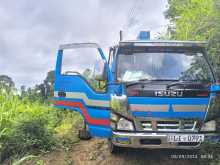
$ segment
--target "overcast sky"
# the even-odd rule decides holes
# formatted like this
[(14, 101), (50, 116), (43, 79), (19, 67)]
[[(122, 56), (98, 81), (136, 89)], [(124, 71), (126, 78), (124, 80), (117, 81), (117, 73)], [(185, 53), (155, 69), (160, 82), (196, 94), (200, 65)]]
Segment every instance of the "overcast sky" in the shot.
[(136, 36), (139, 30), (151, 30), (153, 39), (160, 33), (164, 31), (167, 24), (163, 14), (167, 6), (167, 0), (61, 0), (1, 0), (0, 5), (0, 75), (3, 74), (9, 75), (15, 82), (17, 87), (21, 85), (32, 86), (43, 81), (48, 71), (55, 68), (56, 52), (59, 44), (74, 42), (97, 42), (105, 49), (119, 41), (119, 31), (123, 30), (129, 40)]

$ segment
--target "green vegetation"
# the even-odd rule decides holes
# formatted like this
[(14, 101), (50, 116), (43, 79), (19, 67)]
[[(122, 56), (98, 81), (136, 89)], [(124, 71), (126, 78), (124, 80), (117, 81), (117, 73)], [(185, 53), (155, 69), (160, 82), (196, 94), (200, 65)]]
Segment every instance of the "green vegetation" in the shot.
[[(51, 93), (53, 92), (54, 71), (49, 71), (43, 83), (37, 85), (33, 88), (26, 89), (25, 85), (21, 87), (21, 94), (19, 94), (15, 88), (15, 84), (9, 76), (5, 75), (0, 75), (0, 163), (7, 159), (18, 159), (17, 164), (20, 164), (23, 160), (34, 157), (34, 155), (62, 147), (68, 149), (69, 145), (78, 141), (77, 134), (78, 127), (82, 121), (78, 113), (59, 110), (52, 107), (49, 102)], [(170, 23), (167, 34), (164, 38), (180, 40), (204, 40), (208, 41), (208, 54), (212, 64), (220, 76), (220, 0), (168, 0), (169, 7), (165, 14), (166, 18), (169, 19)], [(214, 159), (210, 161), (210, 159), (205, 159), (201, 160), (201, 164), (206, 164), (211, 163), (215, 164), (220, 163), (220, 144), (205, 144), (200, 152), (205, 154), (209, 153), (214, 155)], [(100, 85), (96, 82), (90, 82), (94, 88), (104, 88), (106, 82), (100, 82)], [(86, 77), (89, 77), (90, 72), (89, 70), (84, 73)], [(42, 164), (40, 159), (38, 164)]]
[[(212, 64), (216, 70), (219, 78), (220, 78), (220, 0), (168, 0), (169, 7), (165, 14), (166, 18), (169, 19), (170, 23), (167, 34), (166, 38), (170, 39), (181, 40), (197, 40), (208, 41), (208, 56)], [(201, 164), (220, 164), (220, 144), (211, 144), (207, 143), (209, 144), (204, 144), (200, 152), (200, 153), (205, 155), (209, 154), (213, 156), (212, 160), (208, 159), (201, 159)]]
[(0, 90), (0, 162), (6, 159), (18, 159), (24, 156), (31, 154), (37, 154), (61, 147), (68, 148), (70, 144), (74, 143), (78, 141), (77, 132), (74, 131), (79, 129), (78, 128), (82, 120), (78, 113), (67, 111), (59, 110), (54, 108), (48, 104), (46, 100), (42, 103), (42, 98), (35, 98), (35, 100), (30, 100), (28, 94), (22, 97), (18, 95), (15, 89), (1, 87)]
[(169, 7), (165, 14), (166, 18), (169, 19), (170, 23), (168, 30), (167, 38), (171, 39), (184, 40), (199, 40), (208, 41), (208, 51), (209, 58), (217, 71), (219, 76), (220, 72), (220, 0), (168, 0)]

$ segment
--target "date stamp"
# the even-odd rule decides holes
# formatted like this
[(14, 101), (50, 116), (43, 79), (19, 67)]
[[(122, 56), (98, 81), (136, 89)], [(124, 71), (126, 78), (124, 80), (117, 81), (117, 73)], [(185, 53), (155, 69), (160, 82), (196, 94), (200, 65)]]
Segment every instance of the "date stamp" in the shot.
[(172, 159), (213, 159), (213, 155), (211, 154), (200, 154), (202, 155), (198, 154), (171, 154), (170, 157)]

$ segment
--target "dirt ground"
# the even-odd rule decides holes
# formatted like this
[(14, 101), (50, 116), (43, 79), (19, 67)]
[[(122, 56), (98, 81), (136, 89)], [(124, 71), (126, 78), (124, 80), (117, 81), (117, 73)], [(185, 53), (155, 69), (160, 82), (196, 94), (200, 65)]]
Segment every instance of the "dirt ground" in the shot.
[[(163, 165), (188, 165), (200, 164), (198, 160), (195, 157), (197, 152), (191, 152), (175, 150), (165, 150), (135, 149), (123, 149), (118, 153), (116, 155), (109, 153), (107, 144), (107, 140), (96, 139), (92, 139), (88, 141), (81, 141), (78, 143), (73, 145), (71, 149), (67, 151), (54, 151), (50, 153), (44, 155), (39, 158), (38, 161), (26, 163), (25, 164), (35, 164), (58, 165)], [(188, 154), (188, 158), (178, 158), (174, 156), (187, 156)]]

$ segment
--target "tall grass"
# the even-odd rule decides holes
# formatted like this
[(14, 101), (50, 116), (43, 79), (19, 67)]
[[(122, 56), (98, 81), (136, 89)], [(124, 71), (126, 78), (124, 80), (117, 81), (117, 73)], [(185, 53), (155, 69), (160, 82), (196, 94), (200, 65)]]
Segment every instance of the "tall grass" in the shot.
[(73, 112), (68, 111), (64, 111), (56, 109), (49, 105), (44, 104), (37, 101), (32, 102), (26, 98), (21, 98), (17, 95), (16, 95), (11, 91), (0, 90), (0, 162), (13, 156), (18, 158), (27, 154), (43, 152), (74, 142), (78, 140), (76, 134), (74, 127), (77, 127), (82, 120), (78, 114)]

